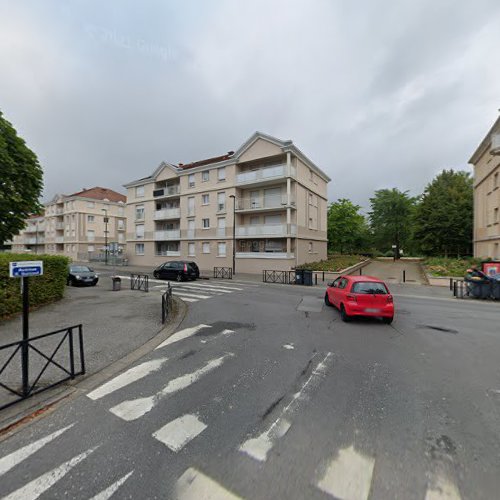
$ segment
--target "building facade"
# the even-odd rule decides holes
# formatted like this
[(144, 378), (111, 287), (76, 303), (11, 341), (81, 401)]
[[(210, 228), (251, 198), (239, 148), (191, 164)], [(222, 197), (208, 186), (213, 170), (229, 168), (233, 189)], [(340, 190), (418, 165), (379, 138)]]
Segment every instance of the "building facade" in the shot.
[(500, 129), (500, 116), (474, 153), (469, 161), (473, 165), (474, 171), (474, 257), (500, 259)]
[(162, 163), (150, 176), (127, 184), (127, 256), (130, 264), (155, 266), (168, 260), (194, 260), (202, 270), (210, 270), (214, 267), (233, 267), (233, 230), (234, 236), (235, 271), (245, 273), (260, 272), (264, 269), (288, 270), (299, 264), (327, 258), (327, 183), (331, 180), (290, 141), (285, 141), (257, 132), (235, 152), (231, 151), (225, 155), (184, 165)]
[(41, 253), (66, 255), (74, 260), (88, 260), (93, 256), (104, 253), (106, 241), (111, 249), (120, 248), (124, 252), (126, 243), (126, 196), (109, 189), (100, 187), (95, 187), (69, 195), (57, 195), (48, 203), (44, 207), (44, 216), (30, 217), (24, 230), (18, 235), (13, 238), (12, 251), (17, 252)]

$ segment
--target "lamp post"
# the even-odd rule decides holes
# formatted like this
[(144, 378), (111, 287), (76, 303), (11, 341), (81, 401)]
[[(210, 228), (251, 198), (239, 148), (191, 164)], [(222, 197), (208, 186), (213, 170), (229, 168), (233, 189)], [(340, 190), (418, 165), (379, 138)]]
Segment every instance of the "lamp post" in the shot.
[(108, 223), (109, 219), (107, 213), (107, 209), (102, 208), (101, 211), (103, 211), (105, 215), (104, 216), (105, 229), (104, 233), (105, 237), (105, 265), (109, 264), (108, 263)]
[(237, 196), (233, 195), (228, 196), (233, 199), (233, 225), (232, 246), (232, 270), (233, 276), (235, 273), (235, 225), (236, 227), (235, 211), (236, 197)]

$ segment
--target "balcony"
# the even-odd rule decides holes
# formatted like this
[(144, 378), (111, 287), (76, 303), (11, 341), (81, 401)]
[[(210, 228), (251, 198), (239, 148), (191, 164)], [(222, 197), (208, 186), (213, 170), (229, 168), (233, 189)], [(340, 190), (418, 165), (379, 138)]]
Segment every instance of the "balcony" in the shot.
[[(242, 172), (236, 175), (236, 184), (238, 185), (242, 184), (263, 183), (286, 177), (288, 174), (287, 164), (281, 164), (268, 167), (264, 167), (259, 169)], [(292, 165), (290, 175), (295, 176), (295, 168)]]
[(166, 230), (156, 231), (154, 232), (154, 236), (155, 240), (176, 240), (180, 239), (180, 231), (179, 229), (176, 229), (172, 230)]
[(64, 213), (64, 209), (62, 208), (56, 208), (55, 213), (57, 215), (62, 215)]
[(283, 224), (256, 224), (254, 225), (250, 225), (236, 226), (236, 237), (247, 237), (276, 236), (282, 237), (285, 236), (296, 236), (296, 225), (290, 224), (291, 225)]
[(25, 244), (30, 245), (44, 244), (44, 238), (42, 237), (34, 238), (36, 237), (32, 237), (28, 238), (25, 238), (24, 241)]
[(56, 222), (55, 227), (56, 230), (64, 230), (65, 225), (64, 222)]
[(180, 251), (168, 250), (157, 250), (156, 253), (157, 256), (180, 257)]
[(282, 196), (279, 196), (267, 198), (242, 198), (237, 200), (236, 211), (262, 211), (276, 209), (282, 209), (288, 206), (295, 207), (295, 202), (294, 198), (291, 198), (290, 205), (288, 205), (286, 195)]
[(55, 238), (55, 243), (61, 244), (64, 243), (64, 237), (62, 236), (58, 236), (56, 237)]
[(294, 259), (295, 257), (293, 253), (289, 254), (285, 252), (277, 252), (271, 251), (273, 252), (236, 252), (236, 258), (247, 258), (270, 259)]
[(154, 214), (154, 220), (158, 220), (173, 219), (180, 218), (180, 208), (165, 208), (167, 209), (156, 210)]
[(158, 198), (170, 196), (175, 196), (180, 194), (180, 189), (179, 185), (175, 185), (177, 186), (168, 186), (163, 188), (155, 189), (153, 192), (153, 197)]

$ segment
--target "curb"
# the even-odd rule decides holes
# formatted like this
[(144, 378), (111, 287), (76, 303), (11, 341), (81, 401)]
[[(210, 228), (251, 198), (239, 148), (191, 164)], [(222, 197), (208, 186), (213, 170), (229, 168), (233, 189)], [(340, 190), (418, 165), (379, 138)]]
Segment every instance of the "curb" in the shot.
[(176, 317), (167, 325), (159, 330), (155, 336), (131, 352), (95, 373), (90, 374), (58, 386), (37, 398), (36, 395), (18, 404), (22, 406), (25, 402), (25, 407), (11, 416), (7, 416), (4, 420), (0, 421), (0, 442), (9, 437), (33, 421), (56, 410), (61, 402), (69, 402), (101, 384), (126, 368), (153, 350), (175, 332), (185, 318), (188, 308), (184, 302), (174, 297), (177, 309)]

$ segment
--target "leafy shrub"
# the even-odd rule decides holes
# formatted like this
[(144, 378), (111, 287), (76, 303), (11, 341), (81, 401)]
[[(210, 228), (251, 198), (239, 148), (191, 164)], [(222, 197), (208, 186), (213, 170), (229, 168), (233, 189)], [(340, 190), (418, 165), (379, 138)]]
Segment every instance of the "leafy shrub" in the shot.
[(425, 258), (424, 264), (426, 271), (433, 276), (456, 277), (464, 276), (468, 268), (474, 267), (480, 265), (481, 259), (471, 258), (456, 258), (434, 257)]
[(358, 255), (329, 255), (327, 260), (318, 261), (304, 264), (297, 266), (297, 269), (306, 269), (316, 271), (324, 271), (337, 272), (341, 271), (346, 268), (356, 264), (362, 261), (366, 260), (366, 257)]
[(0, 253), (0, 318), (5, 318), (22, 310), (22, 297), (20, 291), (20, 278), (9, 278), (9, 262), (14, 261), (18, 261), (39, 260), (43, 261), (44, 274), (41, 276), (30, 278), (29, 291), (30, 306), (37, 306), (53, 302), (63, 298), (66, 283), (68, 259), (62, 256), (14, 254), (6, 253)]

